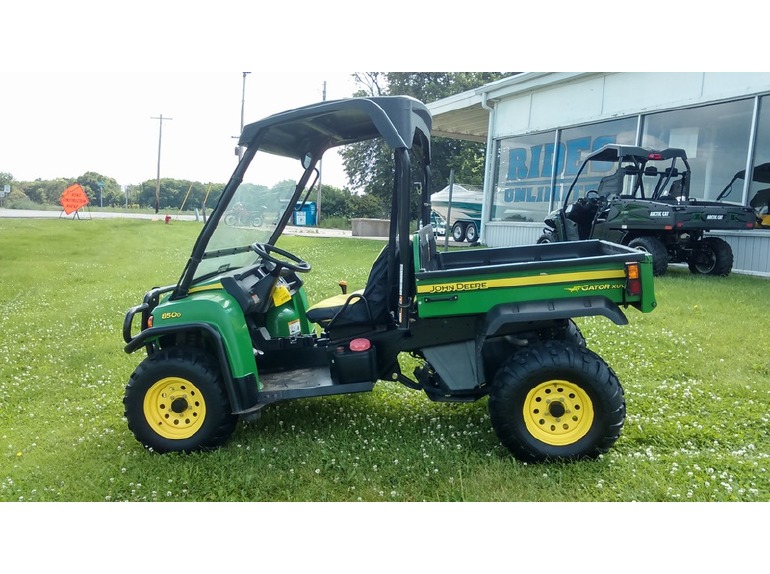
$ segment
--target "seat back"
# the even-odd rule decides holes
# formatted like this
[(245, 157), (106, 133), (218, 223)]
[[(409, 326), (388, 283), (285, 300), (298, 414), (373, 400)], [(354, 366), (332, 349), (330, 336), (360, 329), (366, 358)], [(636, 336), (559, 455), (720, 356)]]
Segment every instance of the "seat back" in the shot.
[(435, 237), (432, 225), (429, 224), (422, 227), (418, 232), (419, 240), (419, 260), (417, 263), (417, 269), (424, 271), (431, 271), (440, 268)]
[(601, 196), (608, 198), (614, 195), (620, 195), (623, 189), (624, 178), (626, 174), (626, 169), (620, 168), (614, 173), (604, 177), (600, 181), (597, 191)]
[[(389, 257), (389, 248), (387, 244), (381, 251), (373, 265), (367, 280), (362, 296), (363, 301), (372, 317), (361, 317), (357, 322), (364, 322), (370, 319), (376, 324), (390, 318), (390, 312), (394, 300), (395, 282), (391, 283), (391, 279), (395, 274), (389, 273), (388, 265)], [(349, 318), (345, 316), (346, 322)]]

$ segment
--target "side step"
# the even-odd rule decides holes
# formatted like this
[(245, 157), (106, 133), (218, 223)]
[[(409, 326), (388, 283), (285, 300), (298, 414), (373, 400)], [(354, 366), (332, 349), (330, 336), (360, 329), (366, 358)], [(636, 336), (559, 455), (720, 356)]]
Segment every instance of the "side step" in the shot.
[(343, 384), (333, 382), (328, 366), (292, 370), (288, 370), (272, 372), (260, 375), (260, 380), (263, 386), (262, 390), (257, 394), (257, 405), (239, 414), (247, 414), (256, 412), (268, 404), (284, 400), (372, 391), (375, 381)]

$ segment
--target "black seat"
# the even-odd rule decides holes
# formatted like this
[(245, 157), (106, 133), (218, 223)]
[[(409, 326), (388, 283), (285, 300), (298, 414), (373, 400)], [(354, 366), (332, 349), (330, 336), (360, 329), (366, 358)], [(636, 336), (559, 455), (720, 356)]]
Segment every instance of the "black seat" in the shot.
[(365, 324), (373, 325), (384, 324), (392, 322), (391, 308), (395, 299), (395, 292), (390, 279), (394, 275), (388, 272), (389, 249), (387, 244), (381, 251), (374, 263), (371, 270), (364, 289), (350, 294), (341, 294), (324, 300), (310, 307), (306, 314), (309, 320), (320, 325), (325, 328)]
[(432, 225), (426, 225), (420, 229), (418, 233), (419, 241), (419, 256), (420, 258), (418, 268), (422, 271), (433, 271), (441, 268), (440, 260), (438, 255), (435, 237)]
[(626, 170), (624, 168), (620, 168), (614, 173), (604, 177), (600, 181), (597, 191), (599, 195), (609, 199), (612, 196), (619, 196), (623, 190), (624, 178), (626, 174)]

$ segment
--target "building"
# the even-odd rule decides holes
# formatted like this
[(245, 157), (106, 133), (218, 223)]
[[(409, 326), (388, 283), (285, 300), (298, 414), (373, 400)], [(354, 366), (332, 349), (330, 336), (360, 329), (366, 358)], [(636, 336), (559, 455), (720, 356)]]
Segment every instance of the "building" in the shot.
[[(714, 200), (741, 170), (751, 174), (754, 167), (770, 162), (770, 73), (678, 72), (524, 72), (433, 103), (428, 106), (433, 115), (433, 135), (487, 143), (481, 240), (491, 247), (535, 243), (543, 228), (543, 219), (559, 202), (587, 154), (609, 142), (656, 148), (674, 147), (685, 148), (692, 170), (691, 196)], [(770, 276), (770, 228), (728, 232), (712, 231), (730, 243), (735, 257), (733, 271)], [(749, 179), (737, 179), (728, 200), (747, 205), (760, 189), (770, 187), (769, 183), (754, 182)]]

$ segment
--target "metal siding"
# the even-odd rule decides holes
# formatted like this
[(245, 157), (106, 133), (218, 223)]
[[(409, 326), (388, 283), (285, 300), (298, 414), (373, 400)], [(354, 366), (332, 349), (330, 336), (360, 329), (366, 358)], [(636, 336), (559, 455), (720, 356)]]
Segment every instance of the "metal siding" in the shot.
[(542, 233), (544, 226), (543, 224), (516, 224), (492, 222), (488, 222), (485, 226), (485, 244), (491, 247), (499, 247), (535, 244)]
[(770, 277), (770, 233), (758, 231), (749, 231), (741, 233), (713, 232), (709, 235), (719, 236), (730, 244), (734, 257), (733, 272)]

